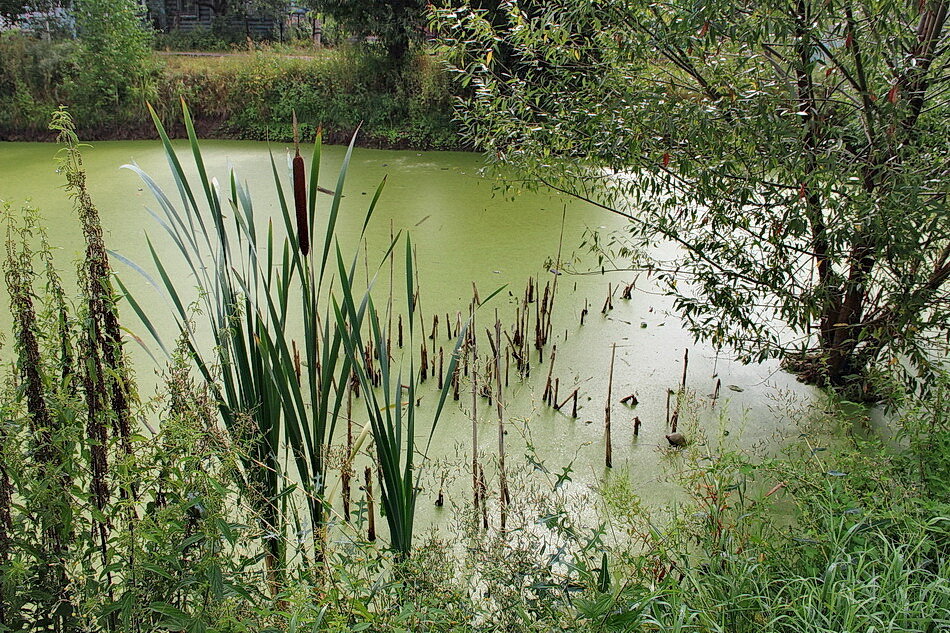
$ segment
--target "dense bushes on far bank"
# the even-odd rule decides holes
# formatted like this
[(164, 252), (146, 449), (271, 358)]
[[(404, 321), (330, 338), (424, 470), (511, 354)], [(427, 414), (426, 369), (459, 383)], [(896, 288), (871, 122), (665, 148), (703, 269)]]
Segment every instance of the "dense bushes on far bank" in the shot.
[(345, 141), (362, 122), (361, 143), (367, 146), (424, 149), (459, 149), (461, 143), (452, 120), (452, 97), (448, 78), (436, 59), (424, 54), (413, 58), (405, 68), (396, 70), (371, 54), (354, 50), (317, 51), (314, 57), (288, 57), (264, 51), (219, 57), (176, 58), (159, 57), (148, 83), (140, 87), (141, 100), (131, 100), (106, 110), (88, 102), (78, 83), (79, 70), (74, 41), (44, 42), (13, 33), (0, 34), (0, 140), (52, 140), (46, 124), (52, 111), (61, 104), (68, 105), (82, 123), (81, 135), (89, 140), (152, 138), (155, 134), (143, 102), (147, 99), (170, 124), (175, 118), (181, 97), (189, 103), (203, 137), (257, 140), (290, 140), (290, 110), (296, 109), (306, 138), (317, 125), (323, 125), (327, 140)]

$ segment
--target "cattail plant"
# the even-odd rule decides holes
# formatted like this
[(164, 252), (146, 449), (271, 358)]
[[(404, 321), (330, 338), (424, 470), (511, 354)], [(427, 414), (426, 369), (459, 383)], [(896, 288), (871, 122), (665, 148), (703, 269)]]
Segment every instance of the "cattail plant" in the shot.
[[(298, 147), (291, 162), (295, 217), (291, 215), (276, 162), (271, 155), (271, 166), (286, 238), (282, 244), (275, 238), (272, 221), (262, 233), (251, 197), (232, 170), (224, 187), (207, 173), (189, 110), (183, 103), (184, 122), (203, 200), (199, 198), (156, 112), (151, 111), (180, 195), (180, 205), (175, 205), (153, 179), (134, 164), (125, 166), (138, 174), (156, 197), (163, 214), (155, 217), (171, 238), (194, 279), (176, 281), (149, 239), (152, 260), (194, 363), (214, 393), (224, 427), (248, 449), (242, 463), (248, 483), (246, 491), (260, 518), (260, 535), (272, 591), (279, 592), (286, 563), (286, 536), (289, 526), (281, 504), (297, 480), (305, 495), (316, 561), (322, 556), (326, 511), (327, 457), (354, 363), (343, 347), (343, 334), (324, 302), (331, 289), (327, 271), (346, 174), (355, 140), (349, 144), (334, 192), (318, 187), (322, 135), (317, 131), (307, 186)], [(197, 283), (203, 291), (198, 300), (213, 338), (213, 346), (199, 348), (186, 292)], [(332, 195), (321, 249), (308, 258), (318, 191)], [(290, 326), (299, 332), (301, 360), (295, 364)], [(161, 342), (147, 316), (130, 296), (130, 303), (154, 336)], [(378, 187), (365, 215), (364, 231), (386, 181)], [(292, 472), (280, 457), (285, 445), (292, 459)], [(352, 284), (355, 262), (341, 282)]]

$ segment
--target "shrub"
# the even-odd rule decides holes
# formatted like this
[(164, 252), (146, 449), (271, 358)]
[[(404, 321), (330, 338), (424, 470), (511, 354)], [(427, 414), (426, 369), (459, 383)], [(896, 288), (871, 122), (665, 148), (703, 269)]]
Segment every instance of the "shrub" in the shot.
[(140, 112), (155, 71), (150, 50), (151, 33), (143, 25), (141, 7), (130, 0), (76, 0), (77, 25), (81, 47), (79, 55), (79, 73), (73, 86), (73, 92), (77, 98), (76, 105), (81, 118), (89, 116), (100, 118), (104, 108), (112, 109), (119, 104), (138, 105)]
[(161, 50), (186, 51), (223, 51), (228, 49), (233, 42), (223, 37), (209, 28), (201, 26), (190, 30), (172, 30), (166, 33), (159, 33), (154, 36), (154, 48)]

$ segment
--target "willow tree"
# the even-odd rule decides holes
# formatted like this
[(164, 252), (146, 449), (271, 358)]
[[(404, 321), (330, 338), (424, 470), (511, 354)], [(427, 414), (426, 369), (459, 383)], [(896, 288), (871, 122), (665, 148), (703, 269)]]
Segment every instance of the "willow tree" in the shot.
[[(441, 8), (434, 20), (459, 75), (472, 88), (460, 111), (468, 137), (496, 160), (519, 165), (527, 179), (588, 200), (629, 218), (631, 241), (642, 248), (664, 240), (679, 245), (675, 258), (648, 263), (675, 299), (674, 304), (695, 336), (734, 350), (744, 362), (780, 357), (810, 380), (839, 389), (862, 385), (875, 367), (893, 365), (914, 379), (926, 376), (947, 328), (950, 263), (950, 215), (947, 211), (949, 118), (947, 0), (725, 0), (721, 1), (555, 0), (526, 16), (516, 1), (505, 4), (506, 20), (464, 7)], [(510, 61), (501, 68), (493, 59), (500, 48)]]

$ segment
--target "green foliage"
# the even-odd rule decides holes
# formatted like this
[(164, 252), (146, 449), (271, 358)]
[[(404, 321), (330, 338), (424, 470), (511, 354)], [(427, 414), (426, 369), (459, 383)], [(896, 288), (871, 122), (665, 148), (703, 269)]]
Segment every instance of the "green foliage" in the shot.
[(159, 50), (184, 51), (227, 51), (235, 41), (229, 39), (216, 32), (211, 28), (200, 26), (189, 30), (173, 30), (163, 33), (156, 33), (154, 37), (154, 47)]
[[(210, 109), (226, 109), (228, 131), (243, 138), (259, 139), (292, 138), (289, 123), (291, 111), (295, 110), (302, 123), (301, 130), (311, 135), (320, 124), (329, 139), (342, 144), (359, 125), (362, 144), (440, 149), (457, 147), (458, 143), (452, 118), (451, 98), (443, 72), (436, 62), (426, 56), (415, 58), (403, 81), (393, 86), (392, 75), (379, 58), (353, 50), (343, 50), (322, 55), (312, 60), (295, 60), (260, 54), (247, 63), (221, 74), (180, 76), (183, 95), (193, 103), (198, 116)], [(226, 92), (224, 100), (209, 101), (205, 90), (219, 86)], [(239, 101), (228, 97), (236, 94), (243, 95)]]
[(147, 626), (173, 630), (199, 621), (210, 626), (209, 630), (229, 630), (241, 618), (250, 617), (249, 601), (261, 598), (260, 589), (246, 579), (255, 574), (259, 558), (251, 547), (259, 530), (247, 522), (251, 516), (246, 509), (236, 514), (233, 510), (252, 500), (242, 492), (241, 460), (246, 456), (246, 447), (233, 442), (217, 428), (217, 407), (207, 388), (194, 384), (186, 351), (177, 351), (169, 368), (161, 415), (162, 427), (158, 435), (141, 442), (136, 457), (124, 474), (137, 487), (149, 482), (140, 496), (141, 515), (132, 529), (115, 540), (129, 551), (123, 593), (113, 601), (105, 600), (97, 606), (106, 612), (116, 607), (126, 627)]
[(76, 0), (74, 7), (81, 50), (79, 57), (79, 72), (74, 90), (79, 97), (80, 115), (103, 108), (114, 108), (121, 104), (131, 104), (141, 112), (146, 98), (151, 95), (150, 89), (153, 82), (154, 68), (151, 59), (151, 35), (143, 22), (143, 6), (131, 0)]
[(14, 19), (27, 10), (27, 3), (23, 0), (2, 0), (0, 3), (0, 17), (10, 19)]
[(950, 214), (946, 213), (948, 154), (947, 101), (941, 87), (949, 64), (945, 2), (763, 2), (747, 3), (552, 2), (525, 12), (518, 3), (505, 4), (505, 20), (468, 8), (442, 10), (435, 19), (462, 83), (472, 90), (461, 112), (465, 136), (496, 160), (520, 165), (527, 180), (581, 197), (630, 219), (630, 247), (642, 252), (661, 240), (676, 247), (667, 257), (637, 257), (635, 263), (659, 276), (694, 336), (735, 350), (745, 362), (777, 357), (789, 360), (807, 379), (862, 395), (870, 369), (912, 361), (908, 378), (928, 377), (933, 368), (933, 351), (947, 331), (948, 313), (944, 293), (950, 273)]
[(45, 128), (51, 113), (59, 103), (68, 100), (68, 87), (78, 75), (78, 44), (72, 40), (45, 41), (14, 31), (0, 32), (0, 107), (5, 114), (0, 116), (3, 125), (15, 128)]
[[(181, 98), (190, 104), (197, 126), (210, 136), (259, 140), (291, 140), (290, 113), (295, 109), (302, 122), (302, 130), (309, 136), (322, 124), (327, 141), (346, 144), (357, 126), (361, 126), (360, 143), (369, 146), (426, 149), (459, 149), (460, 141), (454, 121), (448, 78), (438, 59), (428, 55), (413, 56), (395, 86), (383, 60), (353, 49), (321, 50), (312, 60), (288, 56), (301, 54), (298, 50), (286, 50), (288, 57), (269, 48), (255, 53), (217, 59), (189, 58), (169, 60), (144, 92), (166, 126), (181, 135), (179, 116)], [(128, 101), (103, 110), (94, 106), (99, 96), (78, 90), (78, 60), (73, 42), (56, 42), (43, 46), (21, 36), (0, 36), (0, 59), (0, 136), (36, 138), (45, 127), (49, 115), (60, 103), (71, 104), (86, 114), (79, 120), (87, 133), (110, 138), (134, 138), (152, 135), (151, 127), (142, 124), (144, 101)]]
[(234, 513), (243, 490), (232, 475), (242, 447), (224, 443), (214, 427), (214, 409), (206, 392), (194, 387), (179, 361), (171, 370), (163, 431), (148, 438), (130, 432), (130, 419), (138, 426), (141, 412), (121, 358), (121, 345), (109, 316), (114, 310), (96, 211), (84, 188), (85, 174), (68, 116), (60, 112), (55, 122), (65, 143), (61, 163), (88, 244), (80, 271), (81, 287), (75, 302), (60, 283), (37, 211), (28, 208), (17, 214), (5, 203), (6, 251), (4, 271), (14, 315), (14, 365), (4, 375), (0, 462), (0, 609), (2, 630), (139, 630), (142, 626), (223, 625), (236, 610), (235, 597), (245, 606), (256, 589), (244, 581), (258, 561), (247, 558), (246, 533), (254, 533), (237, 521), (248, 515)]
[(409, 53), (411, 44), (422, 40), (427, 4), (419, 0), (388, 0), (381, 2), (372, 2), (365, 0), (310, 0), (310, 4), (316, 11), (330, 16), (345, 29), (360, 37), (376, 36), (386, 51), (386, 57), (397, 69)]

